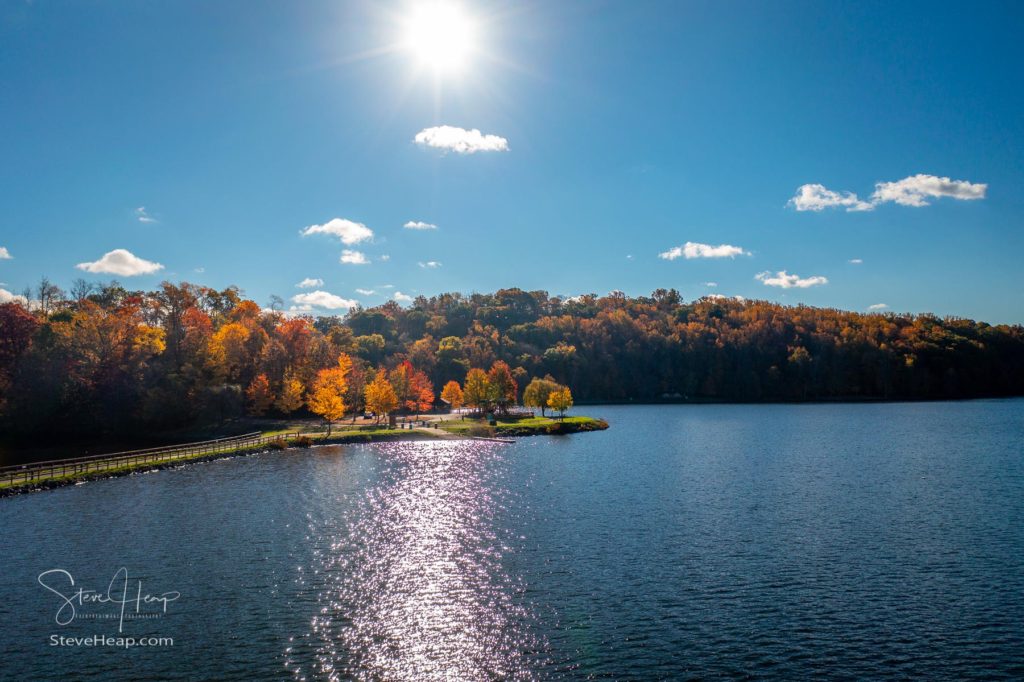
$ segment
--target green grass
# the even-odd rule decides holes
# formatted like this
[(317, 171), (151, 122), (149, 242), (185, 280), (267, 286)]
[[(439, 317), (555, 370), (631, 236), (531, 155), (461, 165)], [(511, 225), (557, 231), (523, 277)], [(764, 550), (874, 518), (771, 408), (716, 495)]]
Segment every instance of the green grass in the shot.
[[(609, 426), (602, 420), (584, 416), (571, 416), (561, 419), (535, 416), (521, 419), (498, 419), (494, 431), (496, 435), (513, 436), (544, 435), (552, 432), (559, 433), (570, 433), (605, 429)], [(440, 428), (452, 433), (460, 435), (469, 435), (471, 431), (489, 426), (485, 419), (462, 419), (441, 422)]]

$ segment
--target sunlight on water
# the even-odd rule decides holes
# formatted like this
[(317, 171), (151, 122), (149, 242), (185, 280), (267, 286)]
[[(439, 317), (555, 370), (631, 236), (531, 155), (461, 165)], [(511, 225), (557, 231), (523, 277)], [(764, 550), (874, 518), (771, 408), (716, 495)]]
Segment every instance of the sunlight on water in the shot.
[(352, 521), (335, 525), (328, 520), (310, 518), (310, 534), (317, 544), (312, 577), (306, 577), (316, 588), (318, 610), (304, 639), (314, 652), (312, 670), (290, 659), (287, 666), (296, 679), (480, 679), (529, 677), (524, 652), (536, 650), (528, 634), (529, 615), (515, 601), (520, 588), (502, 568), (502, 555), (511, 551), (509, 539), (496, 533), (492, 517), (507, 501), (508, 491), (485, 481), (488, 463), (501, 456), (493, 444), (463, 442), (399, 443), (381, 448), (382, 472), (375, 486), (365, 494)]

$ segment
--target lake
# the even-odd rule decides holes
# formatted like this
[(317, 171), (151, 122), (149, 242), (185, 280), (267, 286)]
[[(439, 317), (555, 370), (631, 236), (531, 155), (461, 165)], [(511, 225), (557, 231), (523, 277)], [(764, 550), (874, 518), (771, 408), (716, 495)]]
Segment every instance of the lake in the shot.
[[(594, 679), (823, 678), (1020, 679), (1024, 670), (1024, 400), (929, 403), (787, 405), (601, 406), (578, 410), (610, 421), (607, 432), (523, 439), (514, 444), (462, 441), (343, 446), (267, 453), (0, 499), (3, 556), (0, 608), (4, 637), (0, 677), (8, 679), (159, 679), (314, 680), (371, 679)], [(129, 636), (149, 644), (123, 648)]]

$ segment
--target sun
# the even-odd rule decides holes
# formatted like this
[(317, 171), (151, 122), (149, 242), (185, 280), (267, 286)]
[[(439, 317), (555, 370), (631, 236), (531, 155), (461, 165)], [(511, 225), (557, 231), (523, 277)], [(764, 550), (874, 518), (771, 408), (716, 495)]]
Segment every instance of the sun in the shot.
[(456, 73), (465, 69), (475, 49), (477, 31), (474, 22), (456, 5), (445, 2), (428, 2), (415, 6), (405, 21), (403, 46), (418, 57), (420, 64), (438, 73)]

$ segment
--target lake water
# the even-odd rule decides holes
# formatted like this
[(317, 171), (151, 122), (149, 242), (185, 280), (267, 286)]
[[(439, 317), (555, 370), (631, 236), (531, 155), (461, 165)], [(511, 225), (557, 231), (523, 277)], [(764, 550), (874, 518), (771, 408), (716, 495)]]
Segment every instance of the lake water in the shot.
[[(1024, 400), (943, 403), (820, 405), (728, 405), (586, 408), (583, 412), (607, 418), (613, 428), (601, 433), (523, 439), (513, 445), (460, 441), (332, 447), (269, 453), (0, 499), (3, 554), (0, 574), (1, 678), (22, 680), (263, 679), (591, 679), (826, 678), (1021, 679), (1024, 670)], [(128, 569), (127, 595), (169, 600), (127, 606), (83, 600), (66, 626), (55, 623), (62, 598), (80, 588), (107, 593), (117, 569)], [(129, 647), (51, 644), (51, 637), (89, 637), (173, 637), (173, 644)], [(119, 601), (127, 601), (120, 577), (114, 583)]]

